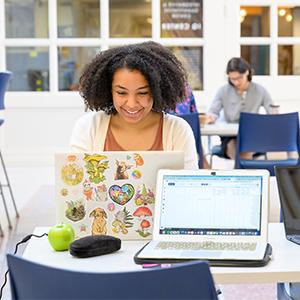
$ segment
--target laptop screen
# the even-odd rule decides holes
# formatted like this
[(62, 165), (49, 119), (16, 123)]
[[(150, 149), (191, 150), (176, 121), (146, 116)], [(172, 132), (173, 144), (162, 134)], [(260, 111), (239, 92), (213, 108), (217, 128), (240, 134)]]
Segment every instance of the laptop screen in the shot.
[(165, 235), (246, 235), (261, 235), (261, 229), (262, 186), (263, 176), (249, 176), (185, 175), (164, 175), (161, 201), (160, 230), (160, 234)]
[(283, 214), (285, 229), (287, 235), (300, 235), (300, 168), (298, 165), (293, 167), (276, 167), (275, 171), (280, 199), (281, 207)]

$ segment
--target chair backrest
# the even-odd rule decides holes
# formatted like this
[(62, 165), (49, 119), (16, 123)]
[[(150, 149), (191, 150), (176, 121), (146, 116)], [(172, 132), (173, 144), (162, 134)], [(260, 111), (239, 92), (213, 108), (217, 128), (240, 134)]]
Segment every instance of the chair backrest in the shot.
[(298, 112), (294, 112), (292, 113), (271, 115), (267, 115), (248, 113), (241, 113), (240, 116), (238, 138), (238, 152), (261, 152), (298, 151), (299, 149), (299, 123)]
[[(236, 169), (241, 167), (240, 158), (240, 152), (291, 152), (296, 151), (298, 154), (298, 164), (300, 160), (300, 147), (299, 124), (298, 112), (293, 112), (293, 113), (269, 115), (256, 114), (250, 113), (240, 113), (239, 129), (237, 139), (236, 158), (235, 165)], [(256, 166), (259, 167), (259, 161), (257, 161)]]
[(114, 273), (93, 273), (73, 271), (55, 268), (35, 263), (16, 256), (8, 254), (7, 259), (9, 269), (12, 298), (17, 300), (20, 299), (217, 299), (216, 291), (209, 267), (207, 263), (202, 261), (196, 261), (182, 264), (174, 265), (169, 268), (150, 269), (146, 270)]
[(11, 72), (0, 72), (0, 110), (3, 110), (5, 108), (4, 103), (5, 92), (6, 92), (9, 80), (11, 78), (12, 74)]
[(196, 144), (197, 151), (199, 159), (198, 162), (199, 168), (203, 168), (203, 151), (201, 139), (201, 131), (200, 127), (199, 114), (197, 113), (191, 113), (189, 114), (179, 115), (179, 117), (180, 117), (187, 121), (191, 127), (192, 128)]

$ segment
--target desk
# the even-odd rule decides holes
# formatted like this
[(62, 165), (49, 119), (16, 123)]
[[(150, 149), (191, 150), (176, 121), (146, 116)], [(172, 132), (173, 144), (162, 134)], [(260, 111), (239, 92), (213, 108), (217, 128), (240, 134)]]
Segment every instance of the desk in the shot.
[(224, 137), (227, 136), (237, 136), (238, 130), (238, 124), (234, 124), (224, 123), (218, 122), (220, 123), (210, 124), (206, 124), (202, 127), (201, 128), (201, 135), (210, 136), (216, 135)]
[(204, 124), (204, 126), (200, 128), (201, 136), (207, 136), (207, 150), (208, 148), (207, 154), (211, 154), (212, 144), (211, 137), (214, 136), (226, 137), (227, 136), (237, 136), (238, 130), (238, 124), (233, 124), (222, 122), (216, 122), (218, 123), (210, 124)]
[[(273, 248), (273, 258), (267, 266), (255, 268), (229, 268), (213, 267), (211, 269), (215, 282), (219, 284), (254, 283), (294, 282), (300, 282), (300, 263), (299, 256), (300, 246), (286, 240), (284, 234), (283, 224), (279, 223), (269, 223), (269, 241)], [(110, 254), (91, 258), (81, 259), (74, 258), (67, 252), (56, 252), (51, 249), (46, 236), (40, 239), (33, 237), (28, 244), (24, 252), (23, 257), (30, 260), (47, 265), (60, 268), (66, 268), (71, 270), (97, 272), (110, 272), (136, 270), (141, 270), (141, 266), (135, 264), (133, 260), (134, 254), (146, 243), (143, 241), (126, 241), (122, 242), (122, 247), (120, 251)], [(36, 234), (41, 234), (48, 231), (48, 227), (39, 227), (33, 232)]]

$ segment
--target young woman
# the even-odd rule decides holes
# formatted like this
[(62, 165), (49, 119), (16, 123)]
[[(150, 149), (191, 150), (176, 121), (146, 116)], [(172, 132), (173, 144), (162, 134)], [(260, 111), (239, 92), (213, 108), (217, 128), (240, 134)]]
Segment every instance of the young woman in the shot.
[[(228, 62), (226, 72), (228, 76), (228, 83), (220, 88), (210, 106), (207, 116), (207, 123), (214, 123), (219, 116), (221, 110), (223, 109), (225, 121), (229, 123), (239, 123), (240, 112), (258, 113), (261, 106), (264, 107), (267, 113), (271, 113), (272, 109), (271, 104), (273, 104), (271, 97), (264, 87), (256, 83), (252, 82), (252, 70), (249, 63), (242, 58), (234, 57)], [(236, 138), (232, 137), (221, 138), (222, 155), (226, 158), (235, 159)], [(243, 158), (250, 158), (251, 153), (245, 153)]]
[(143, 43), (113, 48), (99, 53), (84, 69), (81, 77), (79, 90), (88, 109), (94, 111), (87, 113), (80, 118), (75, 125), (71, 139), (71, 150), (76, 151), (85, 151), (89, 152), (104, 151), (143, 151), (147, 150), (184, 151), (185, 157), (185, 168), (196, 169), (198, 160), (193, 133), (187, 122), (180, 118), (169, 114), (165, 114), (164, 111), (175, 109), (177, 103), (181, 102), (185, 99), (186, 89), (186, 74), (182, 65), (170, 51), (159, 44), (152, 42)]

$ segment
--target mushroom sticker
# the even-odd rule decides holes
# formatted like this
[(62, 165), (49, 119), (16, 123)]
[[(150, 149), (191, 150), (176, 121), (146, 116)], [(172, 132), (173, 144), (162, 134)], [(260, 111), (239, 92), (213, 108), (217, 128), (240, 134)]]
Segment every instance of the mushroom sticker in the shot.
[(137, 208), (135, 212), (133, 214), (134, 217), (136, 217), (140, 218), (141, 222), (140, 221), (139, 228), (135, 231), (142, 237), (147, 237), (151, 234), (150, 232), (151, 224), (148, 218), (153, 216), (152, 212), (151, 211), (148, 207), (144, 206)]
[(86, 163), (85, 167), (89, 176), (89, 178), (90, 182), (98, 184), (106, 179), (104, 175), (105, 170), (109, 168), (108, 163), (107, 156), (102, 155), (98, 154), (91, 155), (85, 154), (85, 157), (82, 159), (87, 162)]
[(143, 184), (137, 187), (139, 188), (136, 189), (136, 193), (134, 197), (135, 203), (138, 206), (142, 205), (153, 204), (155, 201), (155, 196), (153, 192), (150, 188), (146, 187), (145, 184)]
[(134, 225), (133, 224), (132, 222), (133, 218), (129, 211), (124, 206), (123, 210), (118, 211), (115, 215), (115, 219), (112, 223), (112, 230), (113, 232), (118, 234), (121, 231), (122, 234), (126, 234), (128, 233), (128, 229), (126, 228), (130, 228)]

